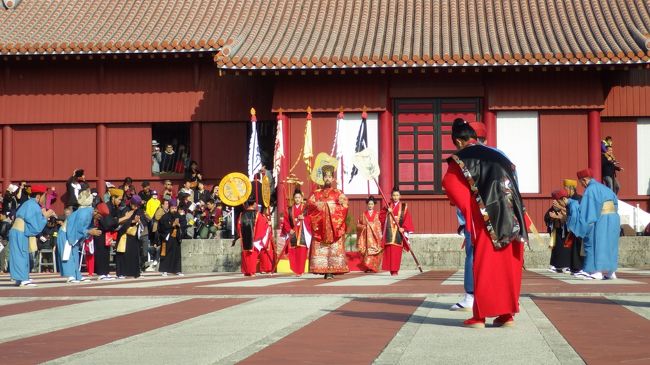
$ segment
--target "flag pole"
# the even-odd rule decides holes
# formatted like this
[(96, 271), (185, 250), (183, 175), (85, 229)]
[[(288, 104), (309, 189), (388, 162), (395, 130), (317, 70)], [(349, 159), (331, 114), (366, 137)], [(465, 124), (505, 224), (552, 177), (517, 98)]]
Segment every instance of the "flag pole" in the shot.
[[(396, 218), (384, 193), (376, 179), (373, 176), (373, 181), (374, 181), (383, 200), (386, 205), (388, 214), (399, 229), (399, 223)], [(422, 273), (423, 271), (422, 267), (413, 250), (409, 243), (408, 237), (406, 236), (398, 229), (397, 231), (402, 237), (402, 242), (403, 242), (413, 258), (419, 271)]]

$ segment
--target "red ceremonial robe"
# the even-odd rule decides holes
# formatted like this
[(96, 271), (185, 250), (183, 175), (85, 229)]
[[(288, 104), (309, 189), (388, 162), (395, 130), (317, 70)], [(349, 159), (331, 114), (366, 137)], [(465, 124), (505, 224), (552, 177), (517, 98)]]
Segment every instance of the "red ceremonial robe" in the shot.
[(275, 259), (275, 247), (272, 230), (269, 224), (265, 238), (262, 243), (262, 248), (259, 254), (259, 272), (264, 273), (271, 273), (273, 270)]
[(357, 225), (357, 248), (363, 259), (363, 263), (367, 270), (374, 272), (378, 272), (380, 268), (380, 264), (382, 259), (382, 227), (378, 212), (374, 211), (370, 212), (366, 210), (359, 219)]
[(466, 227), (470, 234), (474, 250), (473, 274), (474, 278), (474, 295), (473, 318), (482, 319), (486, 317), (494, 317), (506, 314), (514, 314), (519, 312), (519, 296), (520, 292), (523, 260), (523, 243), (514, 241), (499, 250), (494, 247), (478, 205), (470, 190), (469, 185), (460, 168), (456, 163), (450, 161), (448, 170), (443, 179), (443, 186), (452, 203), (460, 209), (467, 222)]
[[(257, 266), (258, 256), (262, 245), (262, 241), (266, 238), (269, 225), (265, 216), (254, 210), (247, 210), (240, 214), (237, 224), (237, 231), (240, 238), (242, 247), (241, 268), (242, 273), (247, 276), (255, 275)], [(250, 232), (243, 232), (246, 228)], [(246, 218), (248, 222), (242, 222)]]
[(391, 202), (390, 205), (393, 213), (399, 224), (399, 227), (390, 216), (387, 207), (382, 207), (379, 218), (382, 224), (384, 254), (383, 258), (382, 269), (389, 271), (393, 275), (397, 274), (400, 268), (402, 256), (402, 250), (408, 250), (408, 247), (403, 245), (403, 238), (399, 231), (400, 226), (407, 234), (414, 232), (414, 228), (409, 210), (407, 204), (401, 202), (397, 203)]
[(333, 188), (325, 188), (314, 191), (307, 203), (307, 209), (311, 222), (312, 239), (310, 257), (310, 272), (317, 274), (336, 274), (349, 272), (345, 251), (346, 220), (348, 208), (347, 199), (340, 190)]
[[(300, 206), (291, 206), (284, 215), (281, 234), (285, 237), (285, 242), (288, 246), (288, 256), (291, 270), (297, 275), (303, 274), (311, 239), (311, 235), (309, 231), (310, 222), (309, 217), (303, 214), (305, 205), (301, 204)], [(299, 219), (302, 214), (304, 219)], [(294, 234), (289, 233), (293, 230)]]

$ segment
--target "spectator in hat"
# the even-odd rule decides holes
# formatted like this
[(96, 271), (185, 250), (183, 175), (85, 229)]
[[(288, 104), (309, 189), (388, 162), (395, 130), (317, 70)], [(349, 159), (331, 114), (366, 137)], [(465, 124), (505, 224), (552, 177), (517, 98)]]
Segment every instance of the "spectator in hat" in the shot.
[(162, 157), (160, 149), (159, 144), (156, 140), (152, 140), (152, 174), (159, 174), (160, 172), (160, 164), (162, 160)]

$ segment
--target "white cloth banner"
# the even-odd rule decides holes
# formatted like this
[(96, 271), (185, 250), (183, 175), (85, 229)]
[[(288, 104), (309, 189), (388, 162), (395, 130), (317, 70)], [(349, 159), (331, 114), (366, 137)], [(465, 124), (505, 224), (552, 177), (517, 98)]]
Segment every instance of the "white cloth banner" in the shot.
[[(340, 121), (337, 139), (337, 148), (336, 155), (339, 161), (339, 169), (337, 179), (337, 186), (346, 194), (360, 194), (365, 195), (374, 194), (378, 194), (377, 185), (372, 181), (368, 181), (359, 173), (350, 181), (354, 158), (358, 132), (361, 125), (361, 113), (346, 113), (343, 120)], [(378, 151), (378, 113), (368, 113), (367, 121), (367, 127), (368, 147)]]
[(251, 125), (252, 130), (249, 143), (248, 168), (248, 176), (251, 181), (255, 180), (254, 179), (254, 174), (260, 170), (261, 166), (261, 158), (259, 148), (258, 136), (256, 128), (256, 122), (252, 120)]

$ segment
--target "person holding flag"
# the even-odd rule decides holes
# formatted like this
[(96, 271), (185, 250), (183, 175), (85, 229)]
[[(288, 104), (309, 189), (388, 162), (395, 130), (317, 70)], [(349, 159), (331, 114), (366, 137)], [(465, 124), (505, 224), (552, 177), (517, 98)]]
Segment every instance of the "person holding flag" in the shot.
[(407, 204), (400, 201), (400, 191), (396, 187), (392, 189), (390, 206), (384, 206), (381, 210), (379, 217), (382, 224), (383, 237), (382, 241), (384, 249), (384, 255), (382, 269), (390, 272), (392, 276), (397, 276), (401, 265), (402, 250), (410, 251), (410, 247), (408, 244), (408, 236), (414, 232), (414, 226), (412, 222), (412, 218), (409, 210)]

